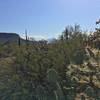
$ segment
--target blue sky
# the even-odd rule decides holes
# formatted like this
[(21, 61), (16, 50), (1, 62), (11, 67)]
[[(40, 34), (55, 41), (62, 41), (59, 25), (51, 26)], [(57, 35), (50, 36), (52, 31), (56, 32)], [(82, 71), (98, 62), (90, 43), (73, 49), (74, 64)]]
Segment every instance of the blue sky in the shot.
[(15, 32), (21, 35), (23, 35), (25, 29), (29, 30), (28, 31), (28, 34), (31, 36), (38, 38), (42, 37), (47, 38), (57, 37), (64, 29), (67, 25), (74, 25), (75, 23), (80, 24), (83, 29), (88, 30), (86, 29), (93, 30), (95, 27), (95, 21), (100, 18), (100, 0), (0, 0), (0, 31), (3, 32)]

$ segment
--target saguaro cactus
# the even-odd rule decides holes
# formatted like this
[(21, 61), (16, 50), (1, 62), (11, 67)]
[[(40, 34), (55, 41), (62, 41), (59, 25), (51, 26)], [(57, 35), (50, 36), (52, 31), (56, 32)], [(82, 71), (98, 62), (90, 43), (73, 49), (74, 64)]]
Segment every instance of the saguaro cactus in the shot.
[(21, 44), (21, 40), (19, 35), (18, 42), (19, 47)]

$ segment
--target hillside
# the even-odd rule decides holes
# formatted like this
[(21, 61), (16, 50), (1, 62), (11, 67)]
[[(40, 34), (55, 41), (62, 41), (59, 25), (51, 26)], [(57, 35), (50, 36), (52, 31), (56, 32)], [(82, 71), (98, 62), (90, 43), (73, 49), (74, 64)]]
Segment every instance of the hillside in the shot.
[[(4, 32), (0, 33), (0, 44), (11, 43), (17, 43), (19, 39), (20, 36), (18, 34), (14, 33), (7, 33)], [(22, 39), (21, 38), (21, 40), (22, 40)]]

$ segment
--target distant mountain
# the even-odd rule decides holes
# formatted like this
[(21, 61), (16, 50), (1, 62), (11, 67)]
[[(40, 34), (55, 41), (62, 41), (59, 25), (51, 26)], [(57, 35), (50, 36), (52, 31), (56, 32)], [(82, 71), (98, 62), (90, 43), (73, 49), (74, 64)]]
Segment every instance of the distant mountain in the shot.
[(47, 39), (48, 43), (56, 42), (58, 40), (55, 38), (51, 38)]
[(14, 33), (0, 33), (0, 44), (11, 43), (18, 43), (18, 41), (20, 36), (18, 34)]
[[(7, 44), (11, 43), (18, 44), (19, 43), (19, 39), (20, 37), (20, 42), (21, 44), (25, 44), (26, 42), (26, 40), (22, 38), (16, 33), (10, 33), (0, 32), (0, 44)], [(33, 40), (27, 40), (27, 43), (32, 44), (36, 44), (41, 43), (45, 42), (43, 43), (54, 41), (54, 39), (50, 39), (46, 40), (42, 41), (44, 40), (35, 41), (37, 40), (31, 41)]]

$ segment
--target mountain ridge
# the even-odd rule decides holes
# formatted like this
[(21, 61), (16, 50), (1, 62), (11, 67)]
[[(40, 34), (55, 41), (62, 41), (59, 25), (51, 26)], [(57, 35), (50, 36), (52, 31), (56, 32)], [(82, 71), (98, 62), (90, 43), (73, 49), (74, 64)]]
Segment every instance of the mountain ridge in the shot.
[(20, 37), (17, 33), (10, 33), (4, 32), (0, 32), (0, 44), (9, 43), (17, 43)]

